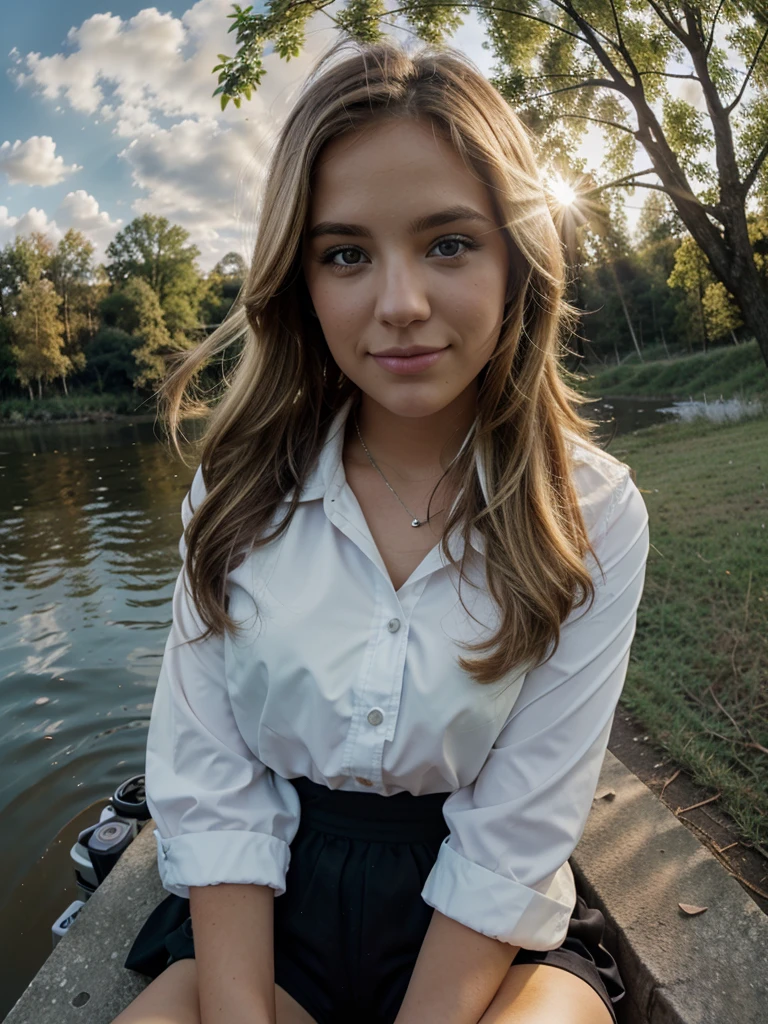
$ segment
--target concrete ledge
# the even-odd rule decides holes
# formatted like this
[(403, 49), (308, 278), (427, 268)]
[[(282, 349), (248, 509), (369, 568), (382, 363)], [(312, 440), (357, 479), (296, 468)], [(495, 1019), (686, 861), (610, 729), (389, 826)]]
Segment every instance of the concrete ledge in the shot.
[(121, 966), (141, 924), (166, 894), (160, 883), (156, 862), (156, 845), (152, 834), (153, 822), (147, 822), (102, 884), (98, 887), (6, 1018), (6, 1024), (108, 1024), (146, 987), (149, 980)]
[[(616, 791), (613, 799), (596, 799), (584, 833), (572, 859), (577, 883), (589, 905), (599, 908), (606, 917), (606, 947), (613, 953), (629, 992), (617, 1007), (620, 1024), (765, 1024), (768, 1020), (768, 918), (720, 863), (656, 796), (609, 751), (603, 764), (597, 796), (607, 789)], [(709, 908), (694, 917), (679, 909), (679, 902)]]
[[(607, 751), (597, 792), (613, 789), (614, 799), (596, 799), (584, 834), (572, 858), (577, 883), (587, 902), (601, 910), (607, 920), (604, 944), (616, 958), (629, 991), (617, 1008), (620, 1024), (765, 1024), (768, 1018), (768, 919), (718, 862), (635, 775)], [(6, 1024), (108, 1024), (142, 990), (147, 980), (121, 966), (142, 922), (165, 895), (159, 882), (151, 823), (147, 823), (37, 974), (6, 1019)], [(678, 907), (679, 902), (708, 907), (707, 912), (689, 917)]]

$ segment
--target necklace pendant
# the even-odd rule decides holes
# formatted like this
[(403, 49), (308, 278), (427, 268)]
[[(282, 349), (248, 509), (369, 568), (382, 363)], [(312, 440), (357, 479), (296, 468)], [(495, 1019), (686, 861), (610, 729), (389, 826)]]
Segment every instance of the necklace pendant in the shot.
[(411, 525), (413, 527), (418, 527), (423, 524), (416, 518), (412, 520)]

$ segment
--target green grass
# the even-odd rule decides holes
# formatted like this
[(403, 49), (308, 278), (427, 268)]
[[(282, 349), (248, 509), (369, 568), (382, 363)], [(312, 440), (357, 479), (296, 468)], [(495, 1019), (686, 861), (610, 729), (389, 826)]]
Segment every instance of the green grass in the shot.
[(768, 419), (765, 415), (735, 424), (667, 423), (616, 438), (609, 450), (633, 467), (649, 512), (651, 543), (644, 590), (622, 703), (639, 718), (653, 739), (700, 783), (721, 794), (719, 805), (731, 815), (746, 838), (763, 845), (768, 839)]
[(755, 340), (737, 345), (713, 349), (708, 352), (671, 359), (655, 359), (640, 363), (635, 355), (619, 366), (584, 367), (582, 375), (588, 378), (578, 385), (581, 391), (591, 396), (633, 396), (651, 398), (685, 400), (689, 398), (712, 401), (720, 397), (768, 398), (768, 369)]
[(150, 413), (154, 411), (154, 402), (146, 402), (145, 398), (134, 392), (116, 393), (102, 393), (79, 392), (64, 396), (60, 396), (31, 400), (27, 398), (16, 398), (0, 400), (0, 422), (13, 424), (18, 423), (75, 419), (92, 414), (107, 412), (114, 414), (130, 414)]

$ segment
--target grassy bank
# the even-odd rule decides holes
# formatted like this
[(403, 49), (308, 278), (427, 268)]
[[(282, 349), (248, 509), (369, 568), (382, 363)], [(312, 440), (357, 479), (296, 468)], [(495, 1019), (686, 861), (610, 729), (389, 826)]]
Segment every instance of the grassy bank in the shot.
[(644, 593), (622, 702), (638, 717), (655, 740), (701, 783), (720, 793), (719, 805), (732, 816), (747, 838), (768, 845), (768, 416), (732, 424), (665, 424), (616, 438), (608, 450), (633, 467), (649, 512), (651, 540)]
[(619, 366), (586, 367), (581, 375), (588, 377), (578, 386), (589, 396), (634, 396), (648, 398), (684, 400), (690, 399), (714, 401), (718, 398), (768, 399), (768, 370), (755, 340), (745, 343), (672, 359), (657, 359), (640, 363), (635, 355)]
[(57, 396), (32, 400), (25, 398), (16, 398), (0, 400), (0, 424), (14, 424), (107, 417), (118, 415), (135, 415), (154, 412), (154, 401), (149, 401), (135, 392), (97, 394), (88, 392), (79, 392), (64, 396)]

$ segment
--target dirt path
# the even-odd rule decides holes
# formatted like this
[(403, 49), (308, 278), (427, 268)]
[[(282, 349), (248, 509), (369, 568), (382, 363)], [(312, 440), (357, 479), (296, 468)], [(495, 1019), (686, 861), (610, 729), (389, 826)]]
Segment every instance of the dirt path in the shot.
[[(768, 915), (768, 851), (762, 852), (742, 836), (732, 819), (718, 808), (718, 800), (710, 800), (716, 794), (694, 782), (688, 773), (672, 760), (668, 754), (652, 742), (640, 723), (620, 705), (617, 710), (608, 746), (610, 751), (651, 790), (710, 851), (740, 883), (745, 891), (764, 912)], [(707, 800), (712, 801), (694, 809), (686, 810)]]

